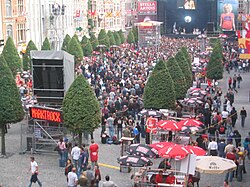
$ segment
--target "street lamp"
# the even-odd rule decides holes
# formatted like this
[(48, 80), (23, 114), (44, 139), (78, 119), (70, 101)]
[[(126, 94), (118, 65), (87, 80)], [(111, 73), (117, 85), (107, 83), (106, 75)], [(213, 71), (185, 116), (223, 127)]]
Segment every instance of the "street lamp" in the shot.
[[(52, 32), (53, 43), (52, 48), (55, 50), (60, 50), (61, 42), (61, 38), (63, 34), (64, 30), (63, 32), (64, 29), (58, 29), (57, 21), (59, 16), (63, 16), (65, 14), (65, 10), (66, 6), (64, 4), (60, 5), (57, 3), (56, 3), (52, 5), (52, 9), (50, 17), (50, 25), (55, 32)], [(58, 32), (58, 31), (62, 32), (60, 35)], [(64, 24), (63, 21), (62, 24)]]
[(198, 36), (198, 40), (199, 38), (201, 42), (200, 45), (201, 52), (204, 52), (206, 49), (206, 40), (207, 36), (204, 34), (202, 34)]

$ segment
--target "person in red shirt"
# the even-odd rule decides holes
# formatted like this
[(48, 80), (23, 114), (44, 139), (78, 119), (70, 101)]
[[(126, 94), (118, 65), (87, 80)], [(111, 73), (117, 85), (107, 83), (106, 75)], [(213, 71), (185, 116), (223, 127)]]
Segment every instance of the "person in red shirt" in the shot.
[[(226, 153), (226, 158), (234, 161), (235, 163), (236, 161), (236, 153), (235, 155), (236, 151), (235, 149), (231, 152)], [(233, 173), (234, 171), (227, 173), (225, 179), (225, 181), (228, 181), (228, 178), (231, 183), (233, 179)]]
[(166, 181), (166, 183), (169, 184), (175, 184), (175, 180), (177, 184), (177, 182), (173, 172), (172, 172), (167, 176)]
[(161, 169), (157, 175), (156, 174), (155, 182), (156, 184), (161, 183), (163, 183), (163, 172)]
[(94, 167), (97, 163), (98, 159), (98, 151), (99, 147), (98, 144), (93, 141), (95, 140), (91, 140), (91, 144), (89, 148), (90, 152), (90, 158), (92, 166), (92, 169), (94, 169)]

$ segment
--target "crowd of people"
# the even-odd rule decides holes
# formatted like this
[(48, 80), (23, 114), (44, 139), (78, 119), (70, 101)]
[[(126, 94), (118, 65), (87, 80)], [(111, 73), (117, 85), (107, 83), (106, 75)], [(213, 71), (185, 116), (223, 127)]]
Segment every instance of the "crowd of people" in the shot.
[[(146, 137), (146, 133), (145, 128), (146, 118), (138, 116), (139, 111), (143, 110), (143, 97), (142, 97), (147, 79), (159, 59), (166, 60), (176, 54), (181, 47), (186, 46), (192, 59), (195, 57), (201, 57), (206, 60), (202, 65), (202, 69), (206, 69), (206, 65), (209, 60), (209, 54), (204, 54), (200, 49), (200, 41), (197, 39), (185, 39), (167, 38), (163, 37), (162, 42), (160, 47), (140, 48), (133, 46), (122, 48), (111, 49), (100, 54), (85, 59), (76, 70), (78, 74), (83, 74), (92, 86), (99, 101), (102, 115), (101, 128), (101, 143), (115, 143), (119, 144), (119, 140), (122, 136), (135, 138), (134, 143), (140, 143), (141, 139)], [(249, 151), (250, 135), (242, 142), (242, 138), (235, 124), (240, 115), (242, 128), (244, 128), (247, 113), (243, 106), (239, 114), (234, 105), (235, 95), (240, 91), (242, 79), (241, 74), (249, 72), (249, 61), (239, 60), (234, 52), (238, 50), (231, 43), (225, 42), (223, 49), (225, 70), (229, 72), (234, 70), (234, 76), (229, 78), (227, 93), (223, 93), (220, 88), (210, 84), (205, 90), (206, 94), (203, 99), (201, 104), (196, 104), (194, 108), (196, 118), (204, 123), (205, 127), (200, 133), (202, 134), (192, 143), (199, 146), (208, 151), (209, 155), (218, 155), (235, 161), (237, 165), (237, 172), (228, 174), (225, 179), (225, 183), (231, 182), (234, 174), (238, 181), (242, 181), (242, 174), (244, 171), (245, 157), (249, 156)], [(60, 166), (65, 168), (65, 174), (69, 187), (74, 187), (79, 184), (81, 186), (98, 186), (99, 181), (101, 181), (101, 174), (98, 162), (98, 145), (91, 139), (91, 144), (88, 149), (85, 145), (76, 145), (73, 148), (71, 143), (61, 139), (58, 144), (58, 152), (60, 156)], [(183, 117), (183, 104), (177, 101), (176, 105), (177, 117)], [(27, 82), (19, 87), (21, 96), (25, 97), (29, 82)], [(106, 176), (105, 181), (103, 186), (108, 187), (116, 186), (114, 182), (110, 180), (110, 176)], [(198, 77), (194, 71), (194, 80), (198, 83), (207, 81), (205, 76)], [(90, 159), (91, 165), (87, 164)], [(235, 147), (233, 144), (233, 139), (235, 142)], [(208, 136), (204, 134), (208, 132)]]

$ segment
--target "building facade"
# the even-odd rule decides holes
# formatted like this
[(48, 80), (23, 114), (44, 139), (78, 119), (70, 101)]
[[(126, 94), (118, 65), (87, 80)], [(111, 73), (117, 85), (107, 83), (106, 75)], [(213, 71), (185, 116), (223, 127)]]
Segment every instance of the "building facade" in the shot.
[(27, 24), (26, 9), (26, 0), (0, 0), (1, 4), (0, 15), (1, 13), (0, 19), (1, 17), (1, 23), (0, 25), (2, 33), (1, 32), (0, 38), (4, 39), (4, 41), (6, 41), (8, 37), (12, 37), (14, 42), (19, 49), (27, 42), (26, 29)]
[(125, 0), (0, 0), (0, 40), (4, 38), (5, 42), (10, 35), (12, 37), (19, 51), (23, 51), (27, 44), (31, 40), (34, 42), (38, 49), (40, 49), (46, 36), (50, 40), (53, 49), (60, 50), (65, 35), (68, 34), (72, 37), (76, 33), (79, 37), (80, 40), (83, 35), (88, 35), (90, 28), (97, 35), (101, 29), (116, 31), (121, 29), (125, 32), (125, 25), (132, 22), (128, 21), (126, 9), (127, 9), (128, 5)]

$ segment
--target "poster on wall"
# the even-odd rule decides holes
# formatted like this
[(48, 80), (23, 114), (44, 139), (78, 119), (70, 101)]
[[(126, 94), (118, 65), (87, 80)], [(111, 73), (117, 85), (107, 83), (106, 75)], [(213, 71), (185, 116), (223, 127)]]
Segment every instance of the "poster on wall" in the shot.
[(217, 8), (218, 14), (218, 22), (219, 26), (222, 30), (223, 31), (236, 31), (236, 24), (238, 11), (238, 7), (239, 5), (238, 0), (218, 0), (218, 10)]
[(250, 14), (240, 14), (238, 17), (238, 21), (242, 23), (242, 30), (237, 31), (238, 38), (239, 54), (240, 54), (239, 57), (241, 59), (250, 59)]

